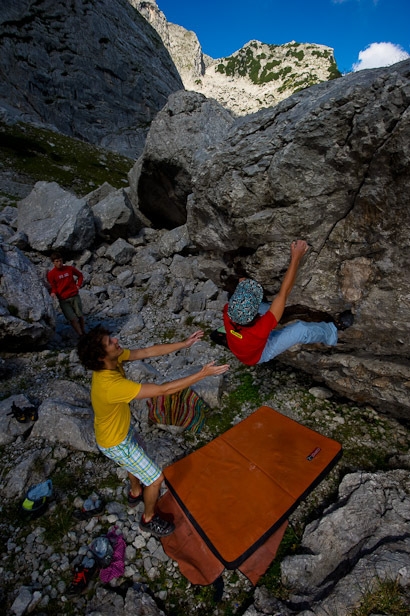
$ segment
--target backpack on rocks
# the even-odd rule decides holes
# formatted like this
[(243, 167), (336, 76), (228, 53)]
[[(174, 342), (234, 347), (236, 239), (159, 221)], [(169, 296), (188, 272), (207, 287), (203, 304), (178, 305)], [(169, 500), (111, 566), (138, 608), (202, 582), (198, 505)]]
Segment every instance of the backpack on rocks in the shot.
[(22, 504), (22, 508), (25, 513), (30, 515), (31, 518), (36, 518), (43, 514), (47, 509), (49, 500), (53, 494), (52, 481), (49, 479), (41, 483), (31, 486), (28, 490), (25, 498)]

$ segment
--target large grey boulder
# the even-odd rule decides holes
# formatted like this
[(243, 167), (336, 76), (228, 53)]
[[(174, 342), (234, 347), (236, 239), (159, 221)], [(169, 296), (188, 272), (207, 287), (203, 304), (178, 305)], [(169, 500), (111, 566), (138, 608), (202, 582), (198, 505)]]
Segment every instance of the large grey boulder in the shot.
[[(410, 411), (409, 390), (410, 279), (407, 274), (410, 264), (408, 227), (410, 179), (410, 60), (391, 67), (358, 72), (299, 92), (276, 106), (237, 120), (208, 149), (185, 160), (179, 153), (192, 137), (192, 112), (182, 106), (177, 116), (178, 132), (166, 108), (158, 117), (147, 140), (147, 160), (143, 155), (138, 186), (139, 208), (145, 207), (144, 188), (149, 177), (155, 179), (157, 202), (150, 201), (151, 220), (163, 218), (167, 210), (182, 212), (186, 201), (188, 234), (198, 250), (226, 263), (214, 283), (224, 286), (230, 274), (252, 276), (262, 283), (269, 299), (277, 292), (289, 261), (290, 245), (295, 238), (306, 238), (310, 245), (288, 303), (288, 315), (305, 319), (329, 317), (349, 308), (355, 314), (354, 326), (341, 334), (339, 347), (324, 353), (322, 349), (304, 348), (282, 355), (280, 359), (309, 371), (333, 389), (360, 402), (366, 401), (398, 416), (408, 417)], [(173, 165), (184, 179), (183, 190), (177, 194), (171, 169)], [(182, 101), (178, 93), (173, 100)], [(192, 95), (185, 92), (185, 101)]]
[(321, 518), (307, 526), (301, 543), (301, 554), (287, 557), (281, 563), (282, 581), (293, 590), (289, 601), (293, 609), (309, 604), (310, 610), (296, 612), (305, 616), (311, 615), (322, 616), (333, 614), (344, 616), (350, 614), (359, 603), (366, 591), (374, 590), (381, 581), (396, 580), (404, 587), (410, 587), (410, 540), (408, 530), (410, 520), (409, 473), (403, 469), (382, 473), (354, 473), (345, 477), (339, 487), (339, 500), (326, 510)]
[(43, 438), (50, 442), (68, 445), (77, 450), (89, 452), (98, 452), (95, 440), (93, 424), (93, 413), (90, 401), (89, 390), (82, 386), (71, 381), (57, 380), (50, 386), (49, 397), (42, 402), (38, 410), (38, 419), (34, 425), (30, 438)]
[(231, 114), (215, 101), (195, 92), (180, 91), (170, 96), (168, 102), (152, 123), (146, 142), (143, 153), (129, 174), (130, 190), (130, 198), (135, 208), (140, 210), (156, 227), (171, 229), (186, 223), (186, 206), (187, 198), (192, 189), (192, 174), (201, 166), (208, 155), (208, 149), (224, 138), (233, 122)]
[(16, 350), (35, 348), (47, 344), (54, 335), (55, 321), (55, 314), (53, 304), (49, 294), (35, 267), (30, 261), (18, 248), (0, 242), (0, 344), (3, 350)]
[(115, 240), (121, 237), (126, 238), (133, 235), (143, 227), (137, 219), (126, 193), (122, 188), (110, 194), (94, 205), (93, 212), (97, 235), (104, 240)]
[(62, 133), (79, 138), (134, 158), (141, 152), (149, 123), (166, 102), (169, 94), (183, 87), (180, 77), (158, 34), (127, 0), (100, 0), (96, 3), (85, 0), (74, 0), (70, 3), (47, 0), (37, 4), (27, 0), (3, 0), (0, 11), (0, 28), (3, 35), (0, 42), (0, 109), (5, 117), (52, 126)]
[[(188, 213), (188, 226), (192, 239), (204, 249), (223, 252), (244, 249), (253, 253), (244, 263), (266, 285), (272, 284), (272, 257), (278, 258), (278, 252), (288, 248), (291, 239), (302, 236), (308, 239), (313, 249), (315, 263), (323, 264), (333, 255), (331, 263), (336, 261), (335, 250), (322, 252), (327, 240), (340, 244), (351, 259), (369, 256), (362, 248), (370, 241), (392, 238), (387, 234), (393, 221), (387, 219), (406, 213), (405, 189), (409, 180), (407, 169), (410, 147), (407, 142), (409, 123), (407, 109), (410, 93), (410, 60), (388, 68), (357, 72), (338, 80), (316, 86), (294, 95), (276, 107), (262, 111), (235, 122), (227, 137), (197, 171)], [(287, 251), (281, 258), (281, 267), (289, 256)], [(357, 247), (351, 255), (352, 242)]]
[(90, 247), (95, 239), (95, 225), (92, 211), (85, 198), (81, 199), (63, 189), (55, 182), (46, 182), (42, 181), (36, 183), (31, 193), (24, 199), (18, 203), (18, 231), (27, 234), (29, 245), (34, 249), (39, 251), (58, 250), (80, 252)]

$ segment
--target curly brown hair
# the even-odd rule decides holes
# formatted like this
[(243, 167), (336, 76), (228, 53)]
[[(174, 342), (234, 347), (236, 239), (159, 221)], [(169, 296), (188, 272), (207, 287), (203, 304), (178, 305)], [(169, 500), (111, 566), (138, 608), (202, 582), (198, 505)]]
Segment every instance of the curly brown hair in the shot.
[(108, 337), (112, 333), (103, 326), (98, 325), (80, 338), (77, 345), (77, 352), (81, 363), (88, 369), (95, 371), (99, 371), (104, 369), (104, 359), (106, 352), (103, 342), (103, 338), (108, 335)]

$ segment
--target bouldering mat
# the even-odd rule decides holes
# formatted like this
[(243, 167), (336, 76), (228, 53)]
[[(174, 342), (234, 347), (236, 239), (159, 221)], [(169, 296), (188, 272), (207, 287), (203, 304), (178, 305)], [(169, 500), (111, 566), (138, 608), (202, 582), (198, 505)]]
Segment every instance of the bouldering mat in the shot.
[[(177, 561), (183, 574), (194, 583), (210, 583), (225, 569), (241, 569), (255, 583), (274, 557), (286, 527), (288, 517), (301, 501), (328, 473), (343, 453), (339, 443), (312, 430), (264, 405), (229, 430), (206, 445), (164, 469), (165, 480), (169, 490), (159, 501), (159, 509), (162, 514), (174, 518), (176, 529), (172, 535), (162, 539), (164, 549), (169, 556)], [(260, 560), (264, 562), (256, 573), (252, 570)], [(195, 581), (188, 575), (203, 579), (208, 581)]]
[[(161, 515), (175, 523), (176, 529), (171, 535), (161, 539), (165, 551), (172, 559), (176, 561), (182, 574), (193, 584), (208, 585), (214, 582), (222, 573), (225, 567), (210, 549), (190, 521), (169, 490), (160, 500), (158, 504), (158, 510)], [(255, 586), (259, 579), (265, 572), (275, 557), (288, 524), (286, 520), (270, 537), (245, 560), (237, 567)]]

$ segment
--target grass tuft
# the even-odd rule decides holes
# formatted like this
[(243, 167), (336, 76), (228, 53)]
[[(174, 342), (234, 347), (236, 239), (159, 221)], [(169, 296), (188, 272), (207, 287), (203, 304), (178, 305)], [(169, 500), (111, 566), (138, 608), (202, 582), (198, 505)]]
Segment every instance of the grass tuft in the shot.
[(126, 187), (128, 183), (127, 174), (133, 165), (134, 161), (126, 157), (50, 130), (21, 123), (10, 126), (0, 122), (0, 156), (2, 160), (2, 170), (11, 172), (25, 179), (27, 184), (34, 184), (38, 181), (54, 181), (64, 188), (81, 197), (107, 182), (116, 188)]
[(404, 595), (404, 591), (397, 580), (388, 580), (380, 580), (374, 589), (367, 592), (364, 596), (360, 604), (351, 614), (351, 616), (370, 616), (373, 614), (393, 616), (409, 616), (410, 612), (409, 607), (408, 600)]

